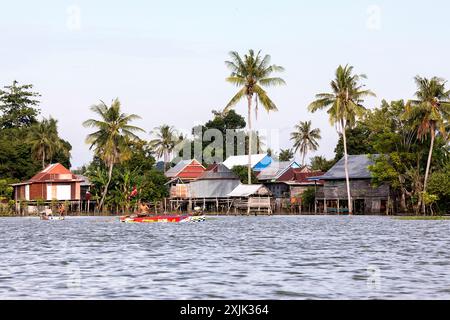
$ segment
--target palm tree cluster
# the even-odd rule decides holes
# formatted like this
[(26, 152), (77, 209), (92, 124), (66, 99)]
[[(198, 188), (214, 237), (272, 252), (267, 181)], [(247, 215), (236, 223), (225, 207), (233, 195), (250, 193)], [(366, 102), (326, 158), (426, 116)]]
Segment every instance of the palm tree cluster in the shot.
[[(285, 71), (283, 67), (272, 64), (270, 55), (263, 55), (250, 49), (243, 57), (237, 51), (230, 52), (230, 60), (225, 62), (231, 72), (226, 81), (238, 87), (238, 91), (227, 104), (223, 110), (213, 112), (217, 115), (225, 115), (242, 100), (247, 101), (247, 111), (248, 137), (246, 142), (248, 154), (247, 176), (248, 183), (252, 184), (252, 175), (251, 158), (255, 136), (252, 126), (252, 110), (257, 118), (260, 103), (267, 112), (279, 110), (268, 94), (266, 88), (285, 85), (285, 81), (274, 74)], [(348, 65), (339, 65), (331, 82), (329, 92), (316, 94), (314, 101), (309, 104), (308, 109), (312, 113), (326, 109), (330, 122), (342, 138), (344, 151), (346, 187), (349, 213), (353, 213), (348, 163), (347, 130), (354, 128), (355, 124), (366, 114), (365, 99), (376, 96), (372, 91), (366, 88), (363, 82), (368, 78), (363, 74), (355, 74), (353, 66)], [(129, 124), (140, 117), (133, 114), (129, 115), (122, 113), (120, 102), (116, 98), (109, 107), (103, 102), (90, 108), (100, 119), (90, 119), (84, 122), (84, 126), (98, 129), (87, 137), (86, 141), (108, 168), (108, 180), (105, 184), (100, 205), (102, 207), (109, 186), (114, 165), (129, 158), (129, 142), (139, 140), (136, 134), (144, 130)], [(424, 195), (427, 189), (427, 182), (430, 174), (435, 139), (438, 132), (446, 139), (449, 125), (450, 91), (445, 88), (446, 82), (439, 78), (428, 79), (417, 76), (415, 80), (417, 85), (416, 99), (410, 100), (405, 107), (405, 118), (414, 122), (417, 128), (414, 132), (420, 140), (430, 139), (430, 146), (423, 187)], [(321, 130), (313, 127), (311, 121), (299, 121), (290, 136), (294, 149), (282, 150), (282, 159), (291, 159), (294, 152), (299, 152), (304, 167), (308, 153), (318, 150)], [(178, 133), (174, 127), (167, 125), (160, 125), (150, 132), (152, 138), (148, 144), (156, 156), (164, 159), (164, 172), (179, 142), (189, 141)], [(51, 128), (54, 119), (44, 121), (34, 128), (32, 142), (34, 153), (41, 159), (44, 167), (46, 159), (50, 158), (57, 146), (50, 143), (55, 133)], [(329, 167), (330, 163), (320, 157), (315, 157), (315, 167)], [(257, 142), (261, 144), (260, 138), (256, 138)]]

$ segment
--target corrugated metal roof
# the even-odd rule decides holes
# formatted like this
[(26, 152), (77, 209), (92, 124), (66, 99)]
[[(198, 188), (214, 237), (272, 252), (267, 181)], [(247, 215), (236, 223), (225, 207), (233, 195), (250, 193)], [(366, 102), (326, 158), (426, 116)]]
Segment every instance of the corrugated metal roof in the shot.
[(222, 164), (218, 164), (213, 167), (212, 166), (210, 171), (206, 171), (197, 179), (200, 180), (239, 180), (239, 177), (235, 174), (232, 171)]
[[(248, 155), (244, 155), (240, 156), (232, 156), (225, 160), (223, 163), (227, 168), (231, 169), (236, 166), (244, 166), (248, 165)], [(252, 167), (254, 167), (260, 162), (268, 155), (266, 154), (255, 154), (251, 156), (251, 163)]]
[[(348, 155), (348, 161), (349, 179), (371, 179), (372, 175), (368, 167), (374, 163), (369, 157), (369, 155)], [(313, 180), (317, 179), (322, 180), (341, 180), (346, 179), (345, 172), (345, 159), (343, 158), (337, 162), (325, 175), (317, 177), (312, 177), (307, 180)]]
[(173, 167), (166, 171), (165, 175), (168, 177), (176, 177), (178, 174), (180, 172), (188, 165), (193, 161), (191, 160), (182, 160), (179, 162)]
[(35, 183), (56, 183), (61, 182), (59, 183), (76, 182), (82, 182), (82, 180), (80, 179), (69, 170), (59, 163), (49, 165), (41, 171), (39, 172), (27, 181), (21, 182), (22, 183), (13, 184), (13, 186), (25, 185)]
[(243, 197), (248, 197), (254, 195), (270, 195), (270, 191), (263, 185), (262, 184), (258, 185), (248, 185), (240, 184), (227, 196), (232, 197), (238, 197), (236, 198)]
[[(200, 162), (195, 159), (191, 159), (193, 160), (182, 160), (172, 168), (168, 170), (165, 174), (167, 178), (173, 178), (179, 176), (184, 172), (187, 176), (188, 177), (180, 177), (182, 178), (191, 179), (195, 179), (204, 172), (205, 169)], [(185, 172), (185, 169), (192, 165), (198, 166), (198, 170), (193, 169)]]
[(198, 180), (191, 182), (188, 186), (189, 193), (189, 197), (194, 198), (200, 199), (204, 198), (208, 199), (215, 198), (228, 198), (228, 194), (234, 190), (241, 182), (237, 179), (230, 179), (226, 180)]
[(83, 180), (82, 181), (80, 184), (80, 186), (90, 186), (92, 185), (89, 178), (83, 175), (76, 175), (76, 176), (79, 180)]
[(259, 175), (258, 176), (258, 180), (262, 181), (271, 180), (275, 180), (279, 178), (285, 172), (290, 168), (298, 168), (300, 167), (296, 161), (290, 161), (285, 162), (274, 162), (268, 167), (261, 171)]

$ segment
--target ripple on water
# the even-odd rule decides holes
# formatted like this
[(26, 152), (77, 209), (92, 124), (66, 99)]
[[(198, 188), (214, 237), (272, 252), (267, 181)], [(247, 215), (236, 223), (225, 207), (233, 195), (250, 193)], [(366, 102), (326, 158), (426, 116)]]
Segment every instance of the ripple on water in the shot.
[(70, 299), (76, 298), (99, 299), (274, 299), (351, 299), (450, 298), (450, 279), (449, 256), (446, 250), (450, 245), (449, 221), (429, 222), (425, 221), (399, 221), (381, 217), (289, 217), (222, 217), (199, 224), (171, 224), (125, 225), (112, 218), (69, 218), (61, 223), (44, 223), (38, 219), (18, 218), (0, 219), (0, 239), (9, 246), (0, 248), (2, 263), (0, 270), (0, 297), (8, 299), (27, 298)]

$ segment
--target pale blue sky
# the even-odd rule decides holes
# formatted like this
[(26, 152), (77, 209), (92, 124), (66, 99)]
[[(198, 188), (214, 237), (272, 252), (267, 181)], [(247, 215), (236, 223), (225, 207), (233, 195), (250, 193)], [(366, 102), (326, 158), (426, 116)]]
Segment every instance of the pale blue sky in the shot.
[[(450, 79), (450, 23), (448, 19), (450, 3), (444, 0), (418, 1), (396, 0), (374, 1), (234, 1), (65, 1), (61, 0), (21, 1), (1, 1), (0, 20), (0, 86), (7, 85), (15, 79), (22, 83), (32, 83), (42, 95), (42, 111), (45, 116), (51, 115), (59, 120), (61, 135), (73, 145), (72, 162), (74, 167), (87, 163), (92, 157), (83, 140), (89, 131), (81, 127), (82, 121), (91, 116), (88, 107), (101, 99), (107, 102), (119, 96), (126, 112), (139, 114), (144, 118), (137, 123), (148, 131), (164, 122), (185, 130), (212, 117), (210, 110), (222, 108), (237, 90), (223, 80), (229, 74), (223, 63), (231, 49), (243, 52), (251, 48), (272, 54), (273, 62), (287, 68), (283, 76), (288, 83), (286, 87), (271, 89), (271, 95), (281, 111), (268, 115), (261, 111), (256, 127), (267, 130), (280, 129), (280, 147), (290, 147), (289, 132), (299, 120), (312, 120), (314, 126), (321, 128), (323, 137), (318, 154), (332, 157), (337, 138), (334, 128), (329, 125), (325, 113), (309, 114), (305, 108), (317, 92), (329, 91), (329, 84), (337, 65), (351, 63), (356, 71), (368, 74), (367, 86), (377, 93), (378, 98), (367, 101), (367, 107), (375, 107), (383, 97), (388, 100), (411, 97), (415, 90), (413, 77), (418, 74), (429, 77), (435, 75)], [(73, 6), (80, 10), (80, 25), (73, 24), (70, 13)], [(245, 115), (245, 101), (236, 110)]]

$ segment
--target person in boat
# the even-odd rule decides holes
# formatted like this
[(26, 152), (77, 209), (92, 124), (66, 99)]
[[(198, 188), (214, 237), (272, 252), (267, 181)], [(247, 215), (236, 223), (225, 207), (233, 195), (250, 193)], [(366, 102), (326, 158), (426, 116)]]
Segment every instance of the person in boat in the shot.
[(58, 208), (58, 212), (60, 216), (64, 216), (66, 211), (65, 205), (62, 203), (61, 203)]
[(139, 202), (138, 207), (138, 211), (137, 213), (138, 217), (141, 216), (148, 216), (150, 212), (148, 205), (141, 202)]
[(138, 206), (136, 212), (128, 216), (130, 218), (136, 218), (149, 216), (150, 212), (149, 206), (139, 201), (138, 204)]

